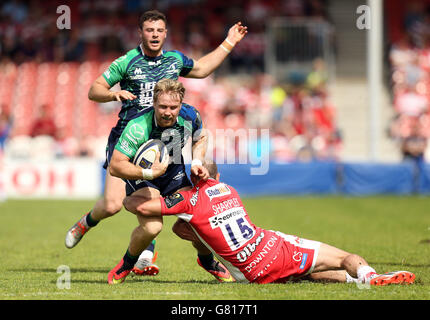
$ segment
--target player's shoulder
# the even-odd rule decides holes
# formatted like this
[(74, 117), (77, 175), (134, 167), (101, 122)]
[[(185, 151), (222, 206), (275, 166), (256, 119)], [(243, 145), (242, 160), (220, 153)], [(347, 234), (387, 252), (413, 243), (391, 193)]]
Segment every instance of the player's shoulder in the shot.
[(123, 55), (114, 60), (113, 63), (114, 64), (120, 65), (127, 66), (131, 61), (140, 56), (142, 56), (139, 47), (137, 47), (128, 51)]
[(163, 56), (167, 58), (169, 57), (173, 57), (181, 61), (185, 60), (187, 58), (185, 54), (182, 52), (178, 50), (168, 50), (170, 51), (165, 51), (163, 52)]
[(129, 121), (132, 123), (137, 123), (142, 122), (147, 123), (152, 122), (154, 115), (154, 109), (152, 108), (147, 108), (145, 109), (140, 111)]
[(126, 127), (126, 129), (131, 130), (139, 130), (146, 131), (152, 127), (153, 116), (154, 112), (153, 108), (148, 108), (139, 112), (131, 119), (129, 121)]
[(182, 120), (185, 122), (192, 122), (193, 130), (198, 130), (202, 127), (203, 123), (201, 116), (198, 110), (193, 106), (183, 102), (179, 115), (180, 122)]
[(187, 120), (193, 120), (198, 116), (200, 116), (200, 114), (196, 107), (186, 103), (182, 103), (181, 109), (179, 115), (182, 117)]

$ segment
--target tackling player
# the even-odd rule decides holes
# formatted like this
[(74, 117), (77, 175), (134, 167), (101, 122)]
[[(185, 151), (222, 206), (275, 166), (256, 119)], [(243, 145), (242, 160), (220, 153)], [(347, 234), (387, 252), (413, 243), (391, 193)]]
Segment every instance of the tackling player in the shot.
[[(153, 107), (153, 88), (158, 81), (165, 78), (178, 79), (179, 76), (194, 78), (204, 78), (211, 74), (224, 60), (236, 44), (240, 42), (247, 32), (247, 27), (238, 22), (229, 29), (226, 39), (213, 51), (197, 60), (190, 59), (178, 50), (166, 51), (162, 50), (167, 34), (167, 23), (165, 15), (154, 10), (146, 12), (140, 17), (138, 29), (141, 40), (140, 45), (114, 61), (110, 66), (92, 85), (89, 91), (89, 99), (100, 103), (112, 101), (121, 101), (122, 105), (116, 126), (111, 130), (106, 149), (106, 161), (103, 168), (107, 169), (115, 146), (128, 122), (140, 112)], [(65, 240), (66, 248), (73, 248), (91, 228), (95, 226), (102, 220), (118, 213), (122, 208), (122, 202), (125, 196), (125, 186), (124, 181), (111, 175), (109, 170), (106, 169), (105, 188), (103, 197), (97, 201), (93, 208), (68, 230)], [(154, 266), (151, 260), (154, 250), (153, 243), (145, 253), (150, 254), (139, 261), (141, 268)], [(120, 83), (121, 90), (117, 91), (110, 90), (116, 83)]]
[(361, 257), (320, 242), (305, 239), (275, 231), (262, 229), (254, 225), (251, 221), (236, 190), (232, 187), (219, 181), (219, 175), (216, 164), (207, 160), (204, 165), (208, 170), (210, 177), (207, 182), (192, 174), (191, 179), (194, 185), (192, 190), (178, 192), (170, 196), (145, 202), (132, 196), (126, 197), (124, 201), (125, 208), (130, 211), (142, 217), (159, 217), (163, 215), (175, 215), (188, 222), (194, 233), (190, 231), (188, 240), (199, 238), (206, 246), (212, 250), (228, 269), (236, 281), (262, 284), (267, 283), (281, 283), (305, 278), (309, 280), (367, 283), (371, 285), (379, 285), (409, 283), (413, 283), (415, 278), (414, 274), (407, 271), (400, 271), (383, 274), (379, 274)]
[[(177, 191), (190, 190), (192, 185), (186, 174), (182, 153), (182, 149), (189, 138), (192, 138), (192, 156), (191, 173), (205, 180), (209, 178), (209, 174), (202, 164), (201, 159), (204, 159), (207, 146), (207, 139), (199, 113), (195, 108), (182, 102), (185, 93), (185, 89), (180, 81), (169, 79), (163, 79), (157, 83), (154, 89), (154, 108), (142, 111), (139, 116), (129, 122), (118, 141), (113, 152), (109, 168), (112, 175), (126, 180), (126, 193), (144, 202), (154, 198), (157, 199), (161, 196), (169, 196)], [(108, 275), (108, 284), (122, 283), (132, 269), (138, 275), (140, 270), (133, 268), (141, 254), (162, 229), (162, 220), (160, 216), (147, 218), (137, 215), (139, 225), (132, 233), (129, 246), (122, 260)], [(155, 161), (150, 169), (143, 169), (131, 162), (140, 146), (150, 139), (158, 139), (164, 142), (169, 152), (170, 160), (163, 159), (162, 163)], [(204, 265), (206, 270), (212, 274), (221, 282), (232, 278), (225, 268), (214, 260), (212, 253), (198, 239), (194, 239), (193, 246), (197, 249), (199, 259)], [(179, 219), (172, 229), (178, 234), (184, 225)]]

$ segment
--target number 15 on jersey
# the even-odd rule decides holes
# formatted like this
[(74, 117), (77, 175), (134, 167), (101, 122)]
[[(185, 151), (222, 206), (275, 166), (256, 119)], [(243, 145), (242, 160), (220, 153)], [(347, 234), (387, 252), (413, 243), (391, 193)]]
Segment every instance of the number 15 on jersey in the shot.
[(254, 236), (255, 232), (254, 228), (250, 224), (246, 218), (246, 212), (241, 208), (232, 208), (210, 218), (209, 221), (212, 229), (220, 228), (225, 239), (232, 251), (236, 250), (242, 246), (247, 242)]

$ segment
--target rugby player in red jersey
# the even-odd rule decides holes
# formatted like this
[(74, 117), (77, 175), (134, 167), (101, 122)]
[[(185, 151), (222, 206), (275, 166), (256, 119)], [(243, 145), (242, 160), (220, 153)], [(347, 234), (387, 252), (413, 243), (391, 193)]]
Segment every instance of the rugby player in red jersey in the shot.
[(342, 250), (327, 244), (257, 227), (251, 221), (237, 192), (233, 187), (219, 181), (219, 175), (216, 164), (207, 160), (204, 165), (209, 172), (210, 178), (205, 181), (195, 176), (190, 176), (195, 188), (188, 191), (177, 192), (167, 197), (162, 197), (142, 203), (139, 199), (132, 196), (126, 198), (123, 203), (128, 210), (143, 217), (175, 215), (185, 221), (181, 231), (183, 239), (192, 240), (198, 237), (218, 258), (227, 268), (236, 281), (240, 282), (261, 283), (282, 283), (302, 279), (320, 281), (353, 282), (374, 285), (413, 283), (415, 278), (413, 273), (406, 271), (399, 271), (382, 274), (378, 274), (362, 257)]

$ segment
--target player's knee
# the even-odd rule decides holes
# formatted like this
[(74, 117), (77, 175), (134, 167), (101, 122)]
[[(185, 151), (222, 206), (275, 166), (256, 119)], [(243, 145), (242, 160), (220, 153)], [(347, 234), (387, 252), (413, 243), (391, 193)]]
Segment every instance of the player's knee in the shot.
[(162, 222), (160, 221), (150, 221), (152, 222), (148, 222), (143, 225), (142, 226), (143, 229), (146, 234), (146, 235), (150, 236), (154, 238), (161, 232), (162, 228)]
[(198, 238), (194, 232), (187, 223), (181, 220), (178, 220), (172, 227), (172, 231), (179, 237), (184, 240), (193, 241), (199, 241), (199, 239)]
[(119, 212), (122, 208), (123, 204), (122, 205), (122, 201), (111, 200), (107, 200), (104, 204), (104, 209), (107, 214), (107, 215), (112, 216)]
[(347, 255), (341, 259), (341, 265), (342, 269), (349, 270), (357, 268), (355, 267), (361, 264), (366, 263), (363, 258), (362, 258), (356, 254), (349, 254)]

